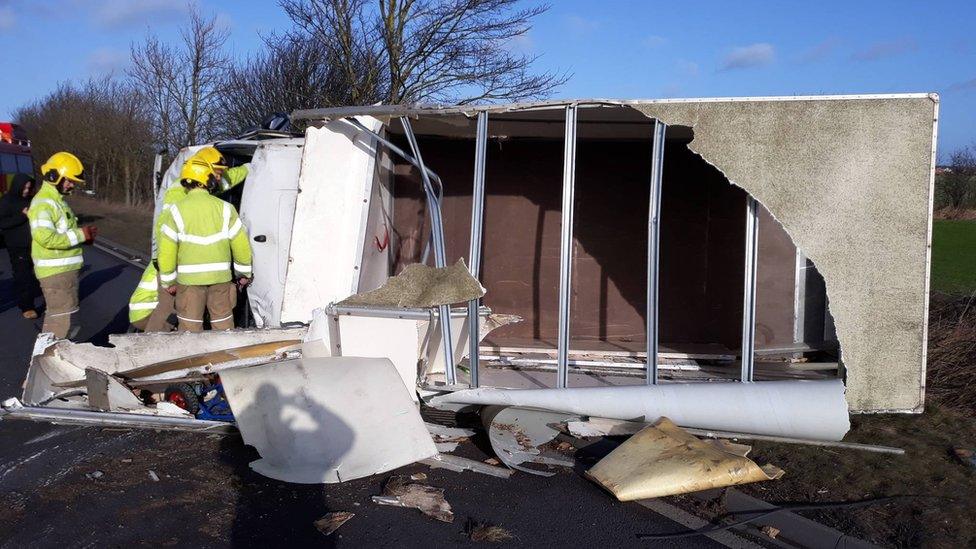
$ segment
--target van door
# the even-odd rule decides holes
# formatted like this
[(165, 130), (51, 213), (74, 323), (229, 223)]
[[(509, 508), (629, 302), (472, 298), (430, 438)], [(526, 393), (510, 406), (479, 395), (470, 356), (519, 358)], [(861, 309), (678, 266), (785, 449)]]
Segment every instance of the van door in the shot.
[(251, 239), (254, 278), (247, 292), (254, 320), (258, 327), (275, 327), (279, 325), (294, 217), (304, 140), (299, 138), (263, 143), (257, 147), (252, 158), (248, 176), (245, 182), (241, 202), (240, 215)]

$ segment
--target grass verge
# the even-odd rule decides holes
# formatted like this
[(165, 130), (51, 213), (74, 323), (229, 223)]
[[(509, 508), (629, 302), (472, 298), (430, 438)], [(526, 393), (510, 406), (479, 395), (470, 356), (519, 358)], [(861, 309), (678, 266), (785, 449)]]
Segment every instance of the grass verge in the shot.
[(105, 201), (78, 194), (68, 198), (68, 202), (79, 219), (79, 224), (92, 224), (98, 227), (100, 236), (139, 252), (149, 253), (151, 245), (151, 233), (153, 210), (151, 205), (139, 206), (128, 206), (118, 203)]

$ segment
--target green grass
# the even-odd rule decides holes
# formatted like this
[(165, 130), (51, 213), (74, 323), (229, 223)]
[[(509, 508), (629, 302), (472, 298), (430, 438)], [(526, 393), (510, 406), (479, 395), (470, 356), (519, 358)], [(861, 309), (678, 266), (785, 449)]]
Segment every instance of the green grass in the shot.
[(976, 290), (976, 221), (966, 220), (935, 220), (933, 228), (933, 240), (931, 270), (931, 284), (933, 290), (950, 293), (971, 293)]

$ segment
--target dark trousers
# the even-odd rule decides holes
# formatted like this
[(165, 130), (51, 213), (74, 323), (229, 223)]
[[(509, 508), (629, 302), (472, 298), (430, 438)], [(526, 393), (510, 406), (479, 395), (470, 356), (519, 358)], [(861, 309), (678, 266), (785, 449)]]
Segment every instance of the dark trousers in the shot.
[(8, 245), (8, 253), (12, 268), (14, 283), (14, 289), (19, 308), (23, 311), (35, 309), (34, 303), (35, 297), (39, 292), (39, 284), (35, 276), (29, 248), (21, 247), (12, 247)]

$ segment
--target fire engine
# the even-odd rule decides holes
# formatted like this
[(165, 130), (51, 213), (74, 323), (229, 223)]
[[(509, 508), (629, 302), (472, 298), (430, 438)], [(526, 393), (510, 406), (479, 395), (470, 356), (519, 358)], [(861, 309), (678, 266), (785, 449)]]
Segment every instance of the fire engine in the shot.
[(19, 125), (8, 122), (0, 122), (0, 194), (6, 193), (15, 174), (22, 173), (32, 174), (34, 170), (31, 152), (31, 145), (23, 129)]

